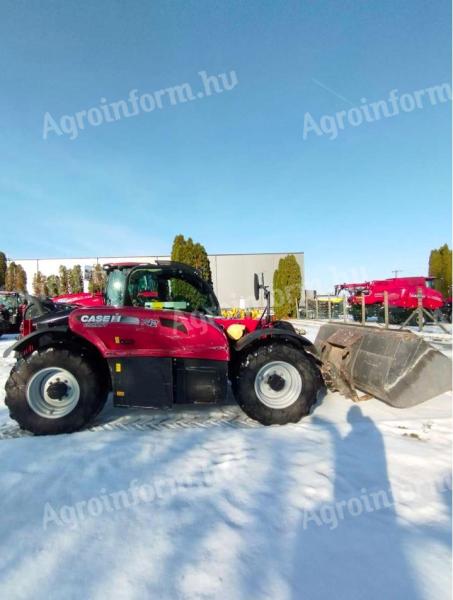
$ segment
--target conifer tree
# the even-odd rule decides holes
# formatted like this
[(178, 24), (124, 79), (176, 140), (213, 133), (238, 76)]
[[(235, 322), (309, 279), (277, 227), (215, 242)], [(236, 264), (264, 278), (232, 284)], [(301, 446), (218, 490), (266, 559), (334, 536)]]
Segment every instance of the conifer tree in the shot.
[(0, 290), (1, 288), (2, 290), (5, 285), (5, 281), (7, 268), (7, 261), (6, 256), (4, 252), (0, 252)]
[(15, 286), (17, 274), (17, 264), (13, 261), (9, 263), (6, 271), (5, 280), (5, 290), (10, 291), (15, 291)]
[(434, 287), (443, 294), (444, 297), (448, 297), (452, 295), (452, 251), (447, 244), (445, 244), (437, 249), (433, 249), (430, 254), (429, 261), (429, 275), (435, 278)]
[(17, 265), (16, 271), (15, 274), (15, 283), (14, 283), (16, 291), (25, 293), (27, 290), (27, 277), (26, 273), (24, 269), (21, 265)]
[(185, 240), (183, 235), (179, 234), (175, 236), (172, 247), (171, 256), (171, 260), (179, 262), (183, 262), (184, 255)]
[(60, 280), (58, 275), (51, 275), (47, 277), (47, 284), (48, 294), (51, 298), (52, 297), (59, 295), (60, 285)]
[(69, 292), (69, 277), (68, 270), (64, 265), (60, 265), (59, 270), (59, 288), (58, 293), (59, 295), (66, 294)]
[(89, 282), (89, 290), (91, 293), (102, 292), (105, 290), (106, 280), (106, 275), (104, 270), (100, 264), (96, 264), (92, 270)]
[(195, 243), (190, 237), (186, 240), (183, 235), (179, 234), (174, 239), (171, 255), (171, 259), (174, 261), (181, 262), (191, 266), (197, 269), (204, 280), (212, 285), (212, 275), (208, 255), (204, 246), (199, 243)]
[[(172, 247), (171, 258), (174, 261), (181, 262), (197, 269), (203, 279), (212, 285), (212, 278), (209, 260), (207, 253), (203, 245), (199, 243), (194, 243), (190, 237), (186, 240), (181, 233), (175, 237)], [(179, 281), (172, 281), (172, 288), (174, 295), (183, 299), (188, 300), (195, 309), (202, 304), (202, 299), (199, 292), (197, 292), (193, 286), (187, 283)]]
[(68, 273), (69, 277), (69, 287), (71, 293), (79, 293), (83, 292), (83, 279), (82, 270), (80, 265), (76, 265), (71, 269), (70, 269)]
[(48, 292), (47, 283), (46, 277), (38, 270), (34, 275), (32, 284), (33, 290), (33, 295), (40, 297), (44, 297), (48, 296)]
[(301, 296), (301, 272), (300, 267), (295, 256), (291, 254), (279, 260), (278, 268), (274, 271), (273, 281), (274, 303), (274, 312), (277, 319), (288, 318), (297, 316), (296, 303), (299, 304)]

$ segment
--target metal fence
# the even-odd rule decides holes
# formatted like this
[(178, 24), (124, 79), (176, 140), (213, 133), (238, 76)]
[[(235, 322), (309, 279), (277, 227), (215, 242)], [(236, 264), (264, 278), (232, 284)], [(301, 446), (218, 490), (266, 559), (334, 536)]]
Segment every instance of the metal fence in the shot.
[[(361, 295), (361, 304), (355, 305), (354, 316), (352, 314), (351, 308), (346, 298), (342, 297), (327, 298), (317, 297), (313, 299), (307, 299), (304, 306), (299, 311), (301, 318), (309, 319), (322, 320), (342, 319), (345, 322), (353, 320), (363, 325), (372, 324), (376, 324), (377, 316), (371, 317), (367, 314), (366, 295)], [(423, 307), (423, 292), (420, 287), (417, 291), (417, 307), (411, 311), (403, 323), (400, 323), (400, 330), (409, 325), (417, 325), (420, 332), (427, 324), (437, 326), (442, 329), (446, 334), (451, 332), (441, 323), (436, 314)], [(383, 314), (381, 321), (383, 327), (388, 328), (392, 322), (390, 316), (390, 309), (389, 305), (388, 292), (384, 291), (383, 306)]]

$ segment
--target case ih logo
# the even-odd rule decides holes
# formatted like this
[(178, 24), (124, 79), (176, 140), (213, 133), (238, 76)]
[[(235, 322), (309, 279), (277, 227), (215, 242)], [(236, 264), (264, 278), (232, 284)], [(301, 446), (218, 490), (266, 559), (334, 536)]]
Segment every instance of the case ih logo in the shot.
[(106, 314), (108, 315), (81, 315), (80, 320), (83, 323), (88, 326), (92, 326), (94, 327), (99, 326), (103, 326), (107, 325), (111, 323), (118, 323), (122, 320), (120, 315), (112, 315)]
[[(101, 327), (106, 326), (110, 324), (115, 324), (119, 323), (129, 325), (139, 325), (140, 319), (136, 317), (131, 316), (127, 316), (106, 314), (84, 314), (79, 317), (79, 319), (85, 326), (92, 327)], [(156, 325), (157, 327), (157, 320)]]

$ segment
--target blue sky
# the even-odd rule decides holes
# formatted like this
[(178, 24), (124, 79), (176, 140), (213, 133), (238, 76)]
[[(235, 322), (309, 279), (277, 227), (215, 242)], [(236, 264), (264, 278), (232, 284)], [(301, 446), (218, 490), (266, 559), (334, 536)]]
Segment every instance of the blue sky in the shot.
[[(0, 10), (0, 79), (0, 198), (5, 225), (1, 227), (0, 248), (12, 257), (57, 257), (168, 253), (175, 233), (190, 235), (213, 253), (305, 251), (307, 286), (326, 291), (339, 281), (390, 276), (393, 268), (402, 269), (405, 275), (426, 273), (429, 250), (451, 240), (450, 102), (440, 103), (356, 127), (348, 126), (334, 139), (313, 133), (303, 140), (304, 116), (308, 111), (315, 119), (360, 105), (362, 97), (371, 102), (387, 98), (393, 88), (401, 95), (450, 81), (450, 4), (447, 0), (305, 1), (108, 1), (22, 2), (3, 0)], [(201, 88), (199, 71), (214, 74), (236, 72), (238, 83), (232, 90), (97, 126), (87, 126), (75, 140), (52, 132), (43, 140), (44, 115), (48, 113), (56, 120), (100, 105), (101, 97), (110, 102), (126, 99), (133, 88), (141, 94), (189, 82), (194, 90)]]

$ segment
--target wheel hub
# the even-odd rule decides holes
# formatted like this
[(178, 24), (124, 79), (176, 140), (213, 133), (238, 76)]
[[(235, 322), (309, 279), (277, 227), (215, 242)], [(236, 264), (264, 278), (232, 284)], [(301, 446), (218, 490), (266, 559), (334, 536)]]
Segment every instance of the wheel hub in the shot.
[(57, 380), (58, 381), (51, 382), (48, 386), (46, 391), (49, 398), (57, 400), (61, 400), (68, 395), (69, 388), (67, 384), (64, 382)]
[(288, 362), (282, 361), (271, 361), (262, 366), (257, 373), (254, 386), (256, 395), (261, 402), (270, 408), (282, 410), (292, 405), (299, 397), (302, 391), (302, 377), (299, 371), (295, 366)]
[(282, 391), (285, 386), (285, 380), (282, 376), (275, 372), (270, 375), (267, 380), (267, 384), (269, 385), (271, 389), (277, 392)]
[(29, 381), (26, 390), (26, 395), (27, 403), (34, 412), (40, 416), (52, 419), (62, 418), (74, 410), (78, 403), (80, 398), (80, 386), (75, 376), (70, 372), (65, 369), (57, 367), (51, 367), (42, 369), (34, 374)]

